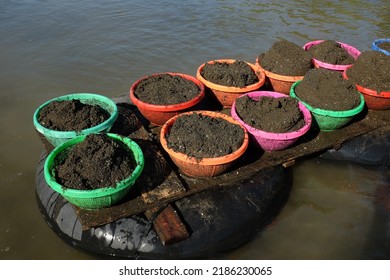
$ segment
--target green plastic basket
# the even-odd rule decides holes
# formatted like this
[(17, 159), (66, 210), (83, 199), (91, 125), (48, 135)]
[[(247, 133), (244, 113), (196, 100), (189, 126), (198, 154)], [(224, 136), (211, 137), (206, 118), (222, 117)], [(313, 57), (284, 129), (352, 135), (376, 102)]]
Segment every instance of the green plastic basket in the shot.
[[(91, 133), (95, 133), (108, 132), (111, 128), (118, 116), (118, 112), (117, 105), (109, 98), (98, 94), (90, 93), (75, 93), (58, 97), (50, 100), (46, 102), (36, 109), (33, 116), (33, 121), (35, 128), (40, 135), (41, 139), (47, 150), (49, 153), (52, 149), (46, 148), (50, 145), (47, 145), (46, 141), (54, 147), (56, 147), (67, 141), (76, 137), (80, 135), (85, 135)], [(38, 121), (39, 115), (41, 110), (50, 103), (54, 101), (66, 101), (69, 100), (80, 100), (81, 103), (92, 105), (98, 105), (108, 112), (110, 116), (107, 120), (93, 127), (79, 131), (62, 131), (52, 130), (41, 125)]]
[(144, 157), (141, 149), (138, 144), (129, 138), (118, 135), (117, 134), (107, 133), (108, 136), (124, 143), (133, 153), (137, 165), (131, 175), (127, 178), (117, 183), (115, 187), (107, 187), (90, 190), (82, 190), (67, 188), (56, 181), (54, 172), (56, 164), (64, 159), (71, 148), (85, 139), (87, 135), (83, 135), (67, 141), (56, 148), (48, 155), (44, 165), (44, 177), (47, 183), (52, 189), (60, 194), (71, 203), (85, 209), (94, 209), (112, 206), (122, 199), (128, 192), (142, 172), (144, 165)]
[(302, 80), (295, 82), (292, 86), (290, 90), (290, 96), (297, 99), (305, 105), (311, 112), (319, 127), (323, 131), (333, 131), (342, 127), (349, 123), (353, 118), (361, 112), (364, 108), (365, 103), (364, 98), (360, 92), (360, 102), (358, 106), (350, 110), (338, 111), (327, 110), (313, 107), (303, 101), (297, 97), (295, 92), (295, 88)]

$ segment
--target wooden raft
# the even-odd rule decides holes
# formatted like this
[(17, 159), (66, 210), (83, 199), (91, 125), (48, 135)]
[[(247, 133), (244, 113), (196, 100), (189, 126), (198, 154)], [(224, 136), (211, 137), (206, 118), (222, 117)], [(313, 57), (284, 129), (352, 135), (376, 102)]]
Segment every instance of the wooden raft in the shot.
[[(146, 156), (145, 170), (128, 195), (122, 203), (112, 207), (94, 210), (86, 210), (74, 207), (84, 230), (106, 224), (132, 215), (144, 213), (150, 218), (158, 209), (168, 209), (170, 217), (177, 216), (172, 206), (167, 208), (170, 203), (180, 199), (208, 189), (232, 185), (232, 182), (246, 179), (260, 170), (266, 168), (283, 165), (287, 167), (293, 164), (297, 159), (325, 151), (332, 148), (337, 149), (345, 142), (359, 136), (375, 130), (380, 130), (384, 133), (390, 133), (390, 111), (370, 111), (362, 113), (360, 117), (345, 127), (332, 132), (321, 132), (314, 125), (309, 132), (292, 147), (281, 151), (264, 152), (250, 147), (247, 152), (239, 161), (230, 172), (211, 178), (191, 178), (180, 174), (161, 149), (158, 142), (159, 127), (150, 128), (149, 132), (140, 125), (138, 113), (133, 105), (125, 104), (117, 104), (122, 106), (120, 112), (121, 117), (129, 120), (118, 120), (111, 131), (117, 133), (128, 136), (137, 142), (145, 151), (149, 151)], [(180, 224), (178, 216), (173, 223)], [(146, 145), (154, 145), (153, 149), (146, 148)], [(187, 234), (182, 232), (181, 238), (186, 238)], [(125, 126), (128, 131), (121, 131)], [(134, 124), (130, 130), (129, 123)], [(177, 237), (170, 237), (173, 241)], [(149, 163), (154, 160), (154, 165)], [(168, 220), (163, 218), (164, 223)]]

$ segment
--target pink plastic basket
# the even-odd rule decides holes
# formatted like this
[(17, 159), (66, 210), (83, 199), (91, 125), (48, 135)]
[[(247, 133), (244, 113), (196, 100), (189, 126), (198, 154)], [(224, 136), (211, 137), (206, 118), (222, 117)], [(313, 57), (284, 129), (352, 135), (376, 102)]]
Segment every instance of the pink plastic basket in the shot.
[[(336, 71), (342, 72), (346, 69), (352, 65), (352, 64), (343, 65), (331, 64), (323, 62), (313, 58), (312, 60), (315, 67), (318, 68), (323, 68)], [(338, 43), (356, 60), (356, 59), (361, 53), (359, 50), (354, 47), (347, 44), (340, 42), (336, 42)], [(312, 46), (317, 45), (324, 41), (325, 40), (316, 40), (318, 41), (314, 41), (306, 43), (303, 47), (307, 52)]]
[[(310, 111), (299, 101), (299, 108), (303, 114), (305, 122), (305, 125), (300, 129), (296, 131), (284, 133), (274, 133), (260, 130), (249, 125), (242, 120), (238, 115), (236, 111), (235, 102), (234, 102), (231, 109), (231, 116), (245, 127), (248, 131), (250, 135), (251, 142), (258, 146), (260, 146), (263, 150), (268, 151), (282, 150), (287, 148), (291, 146), (302, 136), (310, 129), (312, 122), (312, 117)], [(286, 95), (278, 92), (268, 91), (254, 91), (243, 95), (238, 98), (240, 98), (246, 95), (250, 98), (257, 101), (264, 96), (277, 98), (286, 97)]]

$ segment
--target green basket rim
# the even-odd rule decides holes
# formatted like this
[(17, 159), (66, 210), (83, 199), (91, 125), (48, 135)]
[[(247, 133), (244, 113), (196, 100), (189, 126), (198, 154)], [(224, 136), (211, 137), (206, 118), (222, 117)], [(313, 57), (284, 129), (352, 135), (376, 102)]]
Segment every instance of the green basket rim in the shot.
[(324, 116), (335, 117), (351, 117), (358, 114), (359, 113), (364, 109), (365, 101), (363, 95), (358, 91), (357, 91), (360, 97), (360, 102), (358, 106), (349, 110), (339, 111), (328, 110), (319, 108), (316, 108), (303, 101), (297, 96), (295, 92), (295, 87), (303, 80), (299, 80), (292, 84), (290, 91), (290, 96), (297, 99), (305, 105), (312, 113)]
[(65, 197), (80, 198), (96, 198), (110, 195), (118, 192), (126, 188), (131, 184), (133, 184), (143, 171), (144, 165), (144, 155), (139, 145), (134, 141), (127, 137), (111, 133), (105, 133), (110, 137), (120, 141), (130, 148), (133, 153), (137, 165), (130, 176), (119, 182), (118, 181), (115, 188), (110, 186), (92, 190), (82, 190), (67, 188), (57, 182), (53, 176), (52, 169), (55, 158), (63, 151), (83, 141), (88, 135), (82, 135), (67, 141), (55, 148), (47, 157), (44, 166), (44, 176), (47, 183), (51, 188)]
[[(33, 118), (33, 122), (35, 127), (39, 132), (43, 134), (51, 137), (66, 138), (73, 138), (80, 135), (92, 133), (97, 132), (104, 130), (109, 127), (114, 123), (118, 116), (118, 109), (116, 103), (112, 100), (106, 96), (94, 93), (74, 93), (70, 94), (64, 95), (48, 100), (37, 108), (34, 113)], [(112, 108), (112, 112), (107, 112), (111, 115), (107, 120), (93, 127), (88, 128), (80, 131), (63, 131), (53, 130), (45, 127), (39, 123), (38, 118), (40, 111), (51, 102), (56, 101), (72, 100), (76, 99), (81, 101), (90, 99), (94, 98), (106, 104)], [(106, 108), (103, 109), (107, 110)]]

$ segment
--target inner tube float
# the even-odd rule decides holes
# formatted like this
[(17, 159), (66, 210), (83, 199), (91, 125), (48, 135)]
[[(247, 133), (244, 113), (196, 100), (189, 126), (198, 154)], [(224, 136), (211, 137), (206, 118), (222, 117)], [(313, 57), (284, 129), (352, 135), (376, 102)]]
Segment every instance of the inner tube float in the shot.
[(205, 257), (212, 257), (219, 253), (239, 246), (250, 240), (279, 210), (287, 198), (291, 185), (290, 174), (289, 170), (282, 167), (271, 168), (262, 171), (243, 181), (233, 182), (228, 186), (201, 192), (174, 202), (174, 206), (186, 222), (191, 233), (188, 239), (169, 245), (164, 246), (152, 227), (152, 223), (141, 215), (135, 215), (121, 219), (105, 225), (83, 231), (81, 224), (73, 206), (48, 186), (43, 178), (43, 166), (46, 155), (43, 155), (39, 163), (36, 180), (36, 195), (39, 208), (45, 220), (55, 233), (69, 244), (93, 253), (115, 257), (137, 259), (185, 259)]
[[(152, 225), (153, 219), (146, 219), (142, 214), (129, 216), (104, 225), (83, 230), (82, 225), (73, 206), (47, 185), (43, 175), (43, 170), (46, 154), (42, 153), (36, 173), (36, 199), (41, 213), (46, 222), (59, 237), (71, 245), (89, 252), (113, 258), (140, 259), (178, 259), (211, 258), (217, 257), (225, 251), (236, 248), (248, 242), (276, 216), (288, 198), (291, 187), (291, 169), (280, 166), (270, 167), (251, 173), (242, 180), (243, 176), (225, 183), (223, 187), (209, 189), (175, 201), (172, 205), (186, 223), (186, 227), (190, 230), (190, 236), (185, 240), (168, 245), (163, 245), (159, 237), (153, 229)], [(388, 127), (387, 130), (368, 133), (344, 143), (340, 149), (327, 151), (319, 156), (333, 160), (344, 160), (373, 165), (390, 167), (390, 135)], [(125, 127), (120, 110), (118, 119), (121, 127)]]
[(345, 161), (374, 166), (390, 167), (390, 136), (389, 129), (380, 129), (374, 132), (362, 135), (347, 142), (343, 144), (341, 149), (335, 150), (336, 149), (331, 149), (321, 154), (321, 157), (332, 160)]

